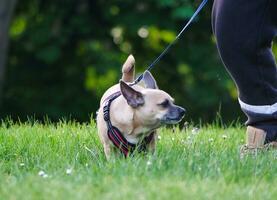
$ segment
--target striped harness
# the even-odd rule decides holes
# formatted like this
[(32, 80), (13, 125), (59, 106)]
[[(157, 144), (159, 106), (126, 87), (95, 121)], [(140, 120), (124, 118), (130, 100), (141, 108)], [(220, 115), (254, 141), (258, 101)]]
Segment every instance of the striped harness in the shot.
[(110, 108), (112, 101), (119, 97), (122, 93), (119, 91), (114, 93), (107, 98), (105, 100), (105, 104), (103, 108), (104, 118), (106, 122), (107, 126), (107, 133), (110, 140), (111, 140), (115, 147), (117, 147), (124, 156), (124, 157), (128, 157), (129, 155), (133, 154), (136, 149), (139, 153), (147, 151), (146, 150), (147, 145), (151, 142), (154, 136), (154, 132), (152, 132), (149, 136), (145, 137), (142, 141), (137, 144), (135, 144), (128, 142), (119, 129), (112, 125), (111, 121), (110, 120)]

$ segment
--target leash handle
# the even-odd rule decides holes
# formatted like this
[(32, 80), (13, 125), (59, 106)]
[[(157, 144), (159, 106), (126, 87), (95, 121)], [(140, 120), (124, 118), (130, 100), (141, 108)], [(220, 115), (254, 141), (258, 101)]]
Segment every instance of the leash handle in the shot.
[[(181, 36), (187, 28), (192, 22), (194, 19), (199, 13), (201, 11), (208, 1), (209, 0), (203, 0), (197, 9), (186, 24), (184, 26), (177, 36), (175, 38), (163, 51), (147, 68), (145, 71), (151, 71), (151, 70), (161, 59), (169, 50), (176, 42)], [(141, 74), (136, 80), (129, 85), (131, 86), (136, 85), (138, 83), (142, 80), (143, 76), (143, 74)]]

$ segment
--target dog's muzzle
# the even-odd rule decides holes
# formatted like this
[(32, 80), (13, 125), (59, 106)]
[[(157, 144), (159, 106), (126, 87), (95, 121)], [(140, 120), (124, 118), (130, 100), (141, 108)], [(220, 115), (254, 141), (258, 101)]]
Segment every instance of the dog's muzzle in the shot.
[(171, 106), (168, 111), (163, 117), (161, 120), (162, 123), (167, 124), (175, 124), (181, 121), (185, 115), (186, 110), (183, 108), (179, 106)]

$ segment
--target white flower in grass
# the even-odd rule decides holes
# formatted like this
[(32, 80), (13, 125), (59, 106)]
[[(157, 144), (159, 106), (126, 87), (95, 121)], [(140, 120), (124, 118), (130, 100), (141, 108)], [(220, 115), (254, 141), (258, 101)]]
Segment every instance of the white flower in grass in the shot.
[(227, 135), (223, 134), (225, 135), (222, 135), (223, 140), (224, 139), (227, 139)]
[(195, 127), (194, 127), (191, 132), (192, 132), (193, 135), (199, 134), (197, 133), (201, 130), (199, 128)]
[(215, 140), (213, 138), (209, 138), (208, 142), (209, 141), (211, 143)]
[(25, 165), (25, 163), (20, 163), (19, 166), (24, 167)]
[(85, 166), (88, 167), (88, 163), (86, 163)]
[(157, 138), (159, 139), (157, 140), (161, 140), (161, 136), (159, 134)]
[(41, 177), (45, 178), (48, 178), (48, 174), (45, 174)]
[(184, 123), (184, 127), (187, 128), (189, 126), (189, 122), (185, 121)]
[(40, 176), (42, 176), (46, 173), (45, 172), (41, 170), (41, 171), (38, 172), (39, 177)]
[(174, 139), (176, 138), (172, 137), (172, 141), (176, 140)]
[(40, 170), (38, 173), (38, 175), (44, 178), (47, 178), (48, 177), (48, 173), (47, 175), (44, 171)]
[(67, 175), (71, 175), (72, 173), (73, 168), (72, 170), (72, 168), (68, 168), (67, 170), (66, 168), (66, 173)]
[(147, 161), (146, 165), (147, 163), (147, 166), (149, 166), (153, 163), (150, 161), (151, 160)]

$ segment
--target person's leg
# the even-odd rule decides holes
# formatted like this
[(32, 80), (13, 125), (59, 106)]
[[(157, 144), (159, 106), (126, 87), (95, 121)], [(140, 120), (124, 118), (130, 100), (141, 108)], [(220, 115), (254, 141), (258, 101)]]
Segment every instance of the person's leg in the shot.
[(257, 128), (266, 132), (266, 142), (276, 141), (277, 137), (277, 70), (276, 65), (272, 51), (272, 42), (277, 33), (277, 0), (215, 0), (212, 15), (212, 25), (214, 33), (216, 37), (218, 49), (223, 62), (236, 84), (239, 94), (239, 102), (243, 111), (248, 117), (247, 125)]

